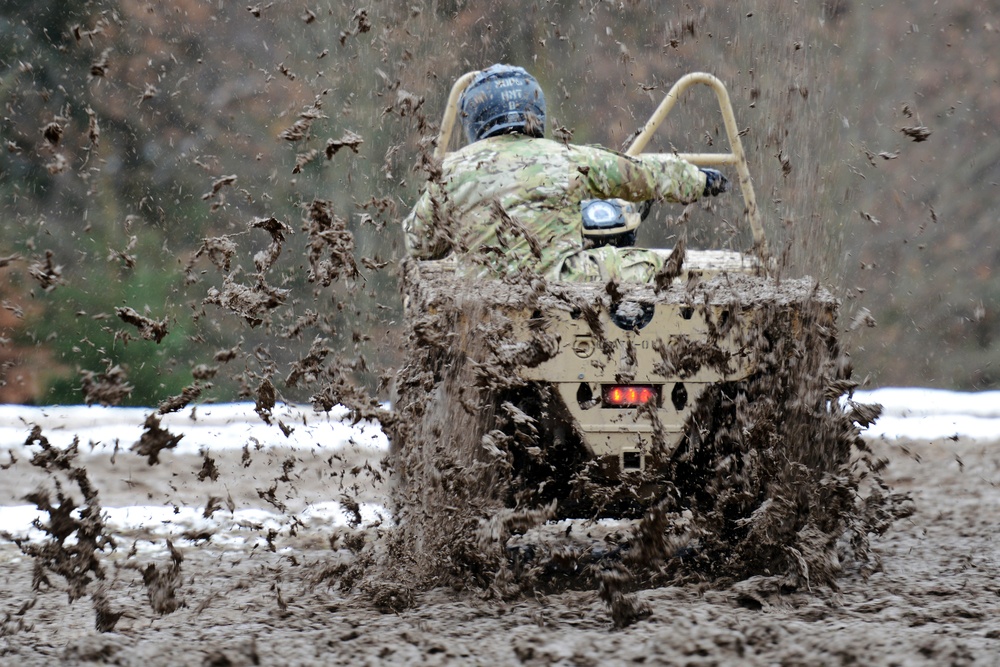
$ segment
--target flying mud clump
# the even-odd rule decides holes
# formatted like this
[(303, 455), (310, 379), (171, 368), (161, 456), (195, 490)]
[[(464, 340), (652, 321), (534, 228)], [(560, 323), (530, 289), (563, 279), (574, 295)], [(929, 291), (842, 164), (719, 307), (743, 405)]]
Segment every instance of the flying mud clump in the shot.
[[(65, 450), (52, 446), (36, 424), (25, 442), (26, 447), (40, 447), (31, 460), (31, 464), (45, 472), (55, 488), (40, 488), (24, 497), (48, 517), (47, 521), (36, 520), (33, 525), (47, 536), (41, 541), (4, 534), (3, 538), (15, 543), (25, 555), (31, 557), (34, 567), (32, 587), (35, 592), (54, 585), (48, 575), (54, 574), (64, 578), (69, 601), (74, 601), (88, 594), (88, 588), (94, 580), (103, 581), (107, 576), (100, 555), (107, 549), (116, 549), (116, 542), (107, 532), (97, 489), (92, 485), (85, 468), (76, 465), (79, 444), (76, 440)], [(97, 587), (90, 593), (95, 613), (95, 627), (102, 632), (112, 631), (121, 613), (112, 611), (103, 587)], [(76, 486), (76, 491), (64, 487), (64, 481)]]

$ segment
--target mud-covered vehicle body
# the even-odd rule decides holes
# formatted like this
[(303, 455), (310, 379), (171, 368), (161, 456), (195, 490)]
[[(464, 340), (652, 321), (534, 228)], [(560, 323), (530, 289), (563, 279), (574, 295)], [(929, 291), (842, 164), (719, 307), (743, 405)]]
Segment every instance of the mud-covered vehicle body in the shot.
[[(849, 367), (837, 349), (836, 300), (812, 279), (779, 279), (774, 276), (735, 119), (724, 86), (712, 75), (697, 73), (679, 79), (626, 153), (638, 155), (686, 88), (703, 84), (715, 91), (729, 138), (730, 153), (680, 154), (694, 165), (735, 168), (755, 243), (750, 251), (661, 249), (669, 259), (654, 284), (557, 282), (537, 280), (477, 280), (473, 285), (454, 259), (407, 262), (404, 274), (405, 311), (410, 330), (410, 359), (398, 378), (397, 408), (409, 426), (396, 434), (400, 502), (473, 506), (486, 495), (510, 511), (545, 508), (547, 518), (639, 517), (654, 505), (678, 514), (690, 510), (723, 533), (737, 528), (745, 533), (782, 505), (773, 503), (777, 485), (791, 489), (791, 505), (809, 504), (821, 477), (845, 464), (855, 437), (837, 399), (849, 388)], [(464, 78), (455, 84), (441, 130), (437, 155), (444, 156)], [(781, 530), (798, 530), (806, 519), (796, 519)]]

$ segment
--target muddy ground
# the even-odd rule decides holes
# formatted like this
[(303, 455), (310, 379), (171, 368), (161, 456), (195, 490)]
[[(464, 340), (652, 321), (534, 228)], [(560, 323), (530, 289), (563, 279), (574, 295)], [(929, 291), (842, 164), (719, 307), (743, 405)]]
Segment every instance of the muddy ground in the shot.
[[(874, 543), (882, 568), (866, 577), (849, 564), (839, 581), (840, 589), (782, 592), (774, 582), (758, 578), (720, 589), (707, 584), (639, 591), (653, 615), (624, 629), (614, 629), (606, 608), (593, 591), (574, 590), (507, 602), (483, 599), (482, 593), (438, 589), (417, 595), (414, 606), (394, 614), (363, 592), (342, 592), (344, 553), (332, 550), (330, 528), (309, 526), (273, 537), (270, 544), (248, 526), (245, 540), (174, 538), (172, 555), (161, 537), (137, 534), (120, 537), (117, 549), (101, 557), (107, 577), (70, 605), (65, 579), (51, 573), (38, 592), (32, 590), (33, 564), (12, 542), (0, 541), (0, 664), (239, 665), (264, 664), (727, 664), (1000, 665), (1000, 555), (994, 535), (1000, 522), (1000, 444), (962, 439), (951, 441), (874, 443), (877, 451), (891, 458), (886, 480), (914, 497), (916, 512)], [(257, 456), (249, 468), (220, 456), (218, 481), (196, 479), (204, 459), (164, 454), (160, 465), (151, 467), (134, 455), (108, 460), (87, 459), (87, 468), (106, 508), (136, 503), (135, 479), (150, 499), (202, 507), (212, 494), (261, 507), (259, 490), (281, 476), (282, 453)], [(295, 504), (328, 495), (335, 487), (336, 467), (357, 468), (361, 459), (305, 461), (301, 460), (275, 497)], [(113, 631), (99, 632), (95, 627), (95, 591), (113, 621)], [(15, 493), (10, 473), (25, 465), (21, 460), (3, 473), (5, 492)]]

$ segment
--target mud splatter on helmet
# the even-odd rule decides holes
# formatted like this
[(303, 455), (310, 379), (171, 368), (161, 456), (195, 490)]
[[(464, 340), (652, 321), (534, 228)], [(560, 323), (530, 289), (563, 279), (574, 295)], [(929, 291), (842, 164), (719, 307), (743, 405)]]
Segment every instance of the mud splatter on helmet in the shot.
[(488, 137), (510, 133), (519, 133), (535, 137), (543, 137), (546, 111), (544, 95), (536, 79), (521, 67), (497, 64), (479, 72), (463, 93), (460, 102), (461, 117), (467, 140), (471, 143)]

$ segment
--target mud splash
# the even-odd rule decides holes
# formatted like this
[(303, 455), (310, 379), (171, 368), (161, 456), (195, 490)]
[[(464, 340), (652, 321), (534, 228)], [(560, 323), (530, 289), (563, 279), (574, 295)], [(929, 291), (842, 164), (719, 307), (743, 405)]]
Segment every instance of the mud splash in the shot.
[[(379, 418), (391, 435), (392, 451), (382, 470), (354, 468), (340, 475), (340, 503), (355, 515), (354, 524), (329, 534), (330, 556), (311, 566), (311, 580), (346, 592), (363, 590), (376, 610), (397, 614), (415, 605), (433, 588), (453, 589), (503, 601), (579, 588), (593, 591), (606, 606), (612, 624), (624, 628), (650, 613), (638, 591), (677, 584), (740, 589), (749, 600), (772, 591), (835, 589), (843, 568), (866, 571), (877, 567), (868, 541), (910, 510), (880, 479), (884, 464), (859, 439), (859, 428), (877, 417), (878, 407), (839, 402), (853, 387), (849, 360), (838, 347), (833, 297), (812, 283), (732, 276), (668, 285), (594, 285), (582, 290), (548, 283), (530, 274), (511, 275), (488, 286), (466, 279), (430, 281), (410, 262), (402, 275), (409, 323), (406, 364), (398, 371), (392, 412), (387, 412), (331, 359), (336, 353), (320, 340), (294, 364), (284, 384), (314, 389), (313, 402), (319, 410), (346, 403), (356, 418)], [(696, 317), (722, 305), (731, 317), (710, 327), (704, 341), (679, 337), (655, 341), (658, 374), (683, 377), (732, 365), (731, 334), (756, 362), (749, 379), (719, 384), (699, 396), (681, 444), (675, 448), (655, 418), (652, 445), (657, 464), (623, 482), (585, 454), (555, 391), (520, 375), (557, 355), (561, 342), (552, 332), (553, 314), (573, 312), (588, 326), (600, 350), (618, 353), (601, 315), (615, 303), (691, 303)], [(99, 586), (87, 588), (104, 574), (98, 557), (67, 570), (57, 528), (47, 546), (22, 545), (40, 572), (56, 572), (70, 580), (71, 597), (91, 593), (97, 628), (114, 629), (119, 615)], [(182, 608), (182, 554), (170, 544), (170, 563), (126, 566), (139, 572), (151, 610), (162, 616)], [(359, 492), (385, 477), (391, 487), (395, 527), (360, 527)], [(285, 515), (300, 477), (298, 460), (292, 457), (272, 463), (281, 470), (256, 496)], [(132, 452), (155, 466), (180, 438), (163, 428), (154, 411)], [(260, 418), (285, 433), (293, 430), (272, 413), (281, 396), (269, 377), (259, 377), (252, 392)], [(279, 250), (287, 228), (262, 220), (272, 243), (257, 256), (261, 277)], [(33, 498), (39, 508), (58, 518), (76, 509), (57, 486), (57, 503), (47, 494)], [(69, 453), (65, 460), (39, 454), (39, 464), (84, 485)], [(317, 278), (352, 268), (338, 259), (338, 241), (328, 261), (317, 251)], [(315, 238), (332, 242), (334, 221), (314, 206)], [(179, 409), (197, 398), (196, 386), (163, 403), (159, 415)], [(109, 544), (101, 526), (90, 526), (92, 555)], [(197, 480), (216, 480), (220, 473), (206, 453)], [(235, 347), (215, 356), (221, 364), (241, 354)], [(210, 497), (204, 511), (210, 515), (222, 497)], [(268, 549), (275, 550), (279, 535), (267, 534)], [(49, 452), (39, 431), (33, 442)], [(598, 519), (624, 518), (609, 527)]]
[[(886, 462), (875, 458), (859, 437), (860, 429), (876, 417), (879, 408), (840, 401), (854, 389), (849, 358), (838, 348), (834, 298), (811, 282), (728, 276), (682, 286), (629, 286), (576, 290), (523, 275), (472, 287), (465, 278), (430, 276), (411, 263), (403, 280), (410, 325), (407, 362), (397, 377), (396, 419), (392, 428), (395, 513), (399, 524), (389, 552), (397, 577), (417, 589), (436, 586), (473, 587), (500, 598), (525, 592), (583, 586), (596, 588), (618, 627), (642, 618), (647, 612), (629, 593), (645, 587), (696, 582), (723, 587), (757, 576), (762, 585), (788, 589), (834, 588), (846, 561), (862, 568), (873, 566), (869, 539), (910, 511), (905, 497), (891, 493), (879, 475)], [(716, 383), (699, 397), (679, 446), (671, 452), (661, 425), (654, 419), (653, 448), (661, 448), (659, 465), (625, 480), (611, 476), (584, 452), (552, 389), (521, 379), (519, 372), (553, 357), (559, 346), (545, 314), (572, 309), (591, 325), (599, 348), (608, 346), (597, 316), (616, 297), (723, 306), (734, 316), (696, 343), (681, 337), (657, 341), (659, 374), (689, 377), (702, 368), (728, 367), (733, 351), (722, 342), (731, 333), (756, 364), (746, 380)], [(601, 546), (565, 551), (565, 540), (543, 527), (562, 520), (584, 520), (584, 527), (603, 516), (634, 518)], [(530, 563), (522, 563), (524, 536), (530, 532)]]
[[(33, 560), (32, 590), (36, 593), (52, 586), (49, 575), (58, 575), (65, 580), (68, 599), (72, 602), (87, 595), (90, 584), (95, 580), (102, 581), (106, 578), (106, 569), (102, 561), (102, 553), (117, 546), (115, 540), (107, 534), (97, 490), (91, 483), (85, 468), (76, 464), (79, 445), (78, 439), (65, 450), (52, 446), (39, 427), (35, 425), (25, 443), (26, 447), (39, 447), (32, 457), (31, 465), (44, 471), (52, 485), (40, 488), (24, 497), (49, 517), (47, 523), (36, 519), (34, 526), (47, 536), (40, 542), (7, 535), (1, 537), (16, 544), (23, 554)], [(113, 630), (121, 613), (113, 611), (101, 587), (91, 592), (97, 630), (104, 632)], [(67, 482), (76, 489), (65, 488)]]

